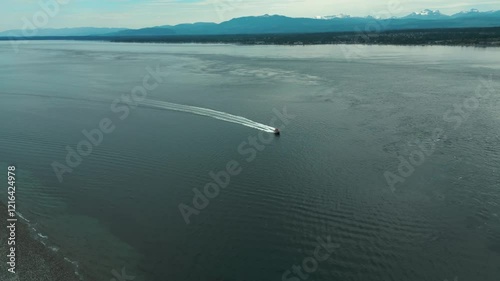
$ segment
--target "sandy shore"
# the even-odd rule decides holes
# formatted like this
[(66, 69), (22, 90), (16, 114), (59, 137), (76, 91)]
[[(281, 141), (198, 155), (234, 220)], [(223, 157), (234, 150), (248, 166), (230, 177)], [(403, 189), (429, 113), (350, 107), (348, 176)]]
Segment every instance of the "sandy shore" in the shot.
[(7, 240), (8, 236), (7, 221), (7, 209), (5, 205), (0, 203), (0, 222), (1, 227), (0, 238), (0, 280), (5, 281), (66, 281), (81, 280), (74, 274), (74, 269), (71, 264), (36, 240), (32, 238), (27, 225), (20, 219), (16, 224), (16, 275), (7, 271), (8, 267), (7, 262), (8, 249)]

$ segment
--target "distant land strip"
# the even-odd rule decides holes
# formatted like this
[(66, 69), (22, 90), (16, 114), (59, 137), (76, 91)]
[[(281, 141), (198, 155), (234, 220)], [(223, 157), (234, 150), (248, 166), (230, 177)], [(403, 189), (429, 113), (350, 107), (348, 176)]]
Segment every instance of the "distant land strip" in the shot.
[(29, 37), (0, 37), (0, 41), (17, 40), (68, 40), (122, 42), (145, 43), (206, 43), (256, 45), (309, 45), (332, 44), (356, 44), (379, 45), (426, 45), (459, 46), (494, 47), (500, 47), (500, 27), (489, 27), (485, 28), (455, 28), (433, 29), (398, 30), (378, 32), (338, 32), (316, 33), (260, 34), (209, 35), (193, 35), (131, 36), (51, 36)]

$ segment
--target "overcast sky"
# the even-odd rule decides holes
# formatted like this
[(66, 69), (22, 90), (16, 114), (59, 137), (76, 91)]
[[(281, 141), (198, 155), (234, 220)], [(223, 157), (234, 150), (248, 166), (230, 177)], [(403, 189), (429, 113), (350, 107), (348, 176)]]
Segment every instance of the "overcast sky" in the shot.
[(43, 11), (40, 3), (51, 3), (58, 2), (59, 9), (50, 16), (46, 22), (40, 17), (38, 27), (43, 28), (84, 27), (90, 26), (97, 27), (119, 27), (136, 28), (183, 23), (202, 22), (219, 22), (242, 16), (270, 14), (277, 14), (295, 17), (311, 17), (327, 15), (346, 14), (354, 16), (364, 16), (369, 15), (385, 17), (406, 15), (412, 12), (427, 9), (437, 9), (446, 14), (451, 14), (465, 10), (476, 8), (482, 11), (493, 10), (500, 10), (500, 0), (488, 1), (431, 0), (284, 0), (2, 0), (0, 7), (0, 31), (12, 29), (23, 29), (24, 19), (32, 20)]

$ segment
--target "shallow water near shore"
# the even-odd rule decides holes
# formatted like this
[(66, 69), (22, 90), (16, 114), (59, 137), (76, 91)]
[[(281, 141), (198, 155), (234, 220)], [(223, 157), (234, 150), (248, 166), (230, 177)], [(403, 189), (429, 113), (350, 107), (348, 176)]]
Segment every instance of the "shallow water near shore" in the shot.
[[(143, 280), (282, 280), (282, 274), (314, 253), (318, 237), (337, 243), (340, 247), (309, 276), (309, 280), (454, 280), (497, 280), (500, 275), (500, 106), (500, 48), (365, 46), (266, 46), (130, 44), (58, 41), (34, 42), (26, 42), (16, 55), (7, 42), (0, 42), (0, 140), (2, 168), (14, 163), (19, 171), (17, 193), (18, 210), (36, 230), (32, 235), (77, 265), (83, 280), (110, 280), (123, 269), (136, 281)], [(256, 152), (253, 160), (237, 148), (260, 132), (253, 128), (189, 113), (145, 106), (130, 107), (127, 118), (112, 110), (112, 104), (140, 84), (150, 68), (156, 70), (157, 66), (165, 75), (157, 88), (148, 92), (146, 99), (212, 109), (268, 125), (279, 110), (295, 116), (282, 130), (282, 135)], [(230, 160), (238, 161), (242, 171), (197, 215), (192, 215), (188, 226), (179, 211), (180, 203), (192, 205), (194, 187), (200, 190), (213, 180), (209, 173), (223, 171)], [(66, 163), (67, 145), (75, 149), (84, 136), (81, 131), (97, 129), (102, 119), (108, 117), (116, 128), (60, 182), (51, 165), (55, 162)], [(383, 174), (388, 171), (397, 175), (401, 157), (407, 160), (419, 149), (417, 142), (433, 142), (435, 149), (392, 191)], [(455, 105), (464, 104), (486, 80), (492, 92), (462, 114), (455, 113)], [(433, 138), (436, 128), (444, 132), (440, 138)], [(352, 57), (346, 57), (345, 48), (351, 48)], [(4, 172), (0, 172), (0, 182), (6, 182)]]

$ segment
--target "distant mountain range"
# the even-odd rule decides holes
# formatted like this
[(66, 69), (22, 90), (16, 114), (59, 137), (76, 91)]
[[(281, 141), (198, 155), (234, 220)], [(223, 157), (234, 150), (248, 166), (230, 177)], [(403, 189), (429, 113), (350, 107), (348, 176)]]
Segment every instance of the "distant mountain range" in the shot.
[[(326, 16), (311, 18), (294, 18), (277, 15), (267, 15), (236, 18), (220, 23), (204, 23), (182, 24), (172, 26), (168, 25), (138, 29), (110, 28), (80, 28), (46, 29), (37, 30), (35, 34), (28, 36), (108, 36), (113, 37), (156, 36), (187, 35), (214, 35), (237, 34), (270, 34), (303, 33), (340, 32), (365, 31), (368, 27), (372, 31), (448, 28), (491, 27), (500, 27), (500, 11), (481, 12), (475, 9), (458, 13), (453, 15), (446, 15), (436, 10), (427, 9), (420, 12), (415, 12), (401, 18), (378, 19), (370, 16), (366, 17), (352, 17), (348, 15)], [(1, 37), (26, 37), (22, 30), (12, 30), (0, 32)]]
[(81, 36), (98, 35), (115, 33), (126, 29), (124, 28), (106, 28), (84, 27), (80, 27), (78, 28), (72, 28), (50, 29), (37, 29), (35, 33), (34, 31), (29, 29), (25, 31), (21, 30), (11, 30), (0, 32), (0, 36), (18, 37), (35, 36)]

